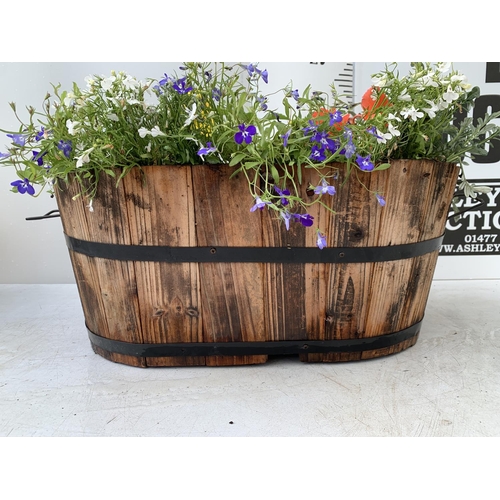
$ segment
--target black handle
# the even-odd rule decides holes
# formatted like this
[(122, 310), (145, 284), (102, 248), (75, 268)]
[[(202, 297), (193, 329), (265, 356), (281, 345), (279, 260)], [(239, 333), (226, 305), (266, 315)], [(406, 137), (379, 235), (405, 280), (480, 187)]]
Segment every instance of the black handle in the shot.
[(24, 220), (39, 220), (51, 218), (60, 217), (60, 215), (59, 210), (52, 210), (47, 213), (41, 216), (28, 217)]

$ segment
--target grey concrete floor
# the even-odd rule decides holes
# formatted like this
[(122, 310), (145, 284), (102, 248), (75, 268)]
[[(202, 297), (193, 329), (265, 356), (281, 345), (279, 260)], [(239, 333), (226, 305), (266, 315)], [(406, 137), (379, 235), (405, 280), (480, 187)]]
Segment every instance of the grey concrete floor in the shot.
[(420, 338), (414, 347), (393, 356), (366, 361), (335, 364), (306, 364), (293, 357), (274, 358), (262, 365), (235, 367), (138, 368), (112, 363), (93, 353), (87, 336), (76, 285), (0, 285), (0, 436), (71, 436), (260, 437), (373, 437), (500, 436), (500, 280), (464, 281), (433, 281)]

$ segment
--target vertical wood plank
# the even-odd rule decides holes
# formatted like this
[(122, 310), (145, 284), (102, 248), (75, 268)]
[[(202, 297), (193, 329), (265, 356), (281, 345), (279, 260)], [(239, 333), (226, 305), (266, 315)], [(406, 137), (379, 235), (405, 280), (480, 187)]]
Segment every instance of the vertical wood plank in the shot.
[[(169, 167), (150, 167), (135, 168), (123, 178), (126, 206), (130, 228), (130, 244), (141, 245), (184, 247), (196, 246), (195, 221), (192, 188), (191, 166)], [(198, 268), (196, 263), (182, 263), (148, 262), (136, 261), (134, 265), (137, 281), (137, 288), (139, 307), (143, 331), (143, 342), (151, 343), (199, 342), (202, 338), (202, 323), (200, 315), (200, 302)], [(179, 366), (179, 360), (171, 357), (151, 358), (146, 359), (148, 366)], [(204, 358), (188, 359), (184, 359), (186, 365), (204, 364)]]
[[(203, 341), (208, 342), (257, 341), (265, 340), (263, 286), (263, 265), (259, 263), (199, 263), (203, 328)], [(196, 232), (198, 246), (212, 246), (216, 250), (217, 246), (253, 246), (258, 247), (262, 245), (262, 229), (260, 217), (251, 217), (247, 194), (248, 190), (246, 178), (239, 174), (230, 179), (233, 169), (229, 167), (194, 166), (192, 169)], [(215, 365), (261, 363), (267, 360), (266, 354), (259, 356), (215, 356), (207, 357), (206, 363), (211, 366)]]
[[(132, 263), (97, 258), (91, 259), (93, 264), (89, 272), (83, 271), (86, 262), (79, 255), (76, 260), (83, 264), (76, 268), (75, 275), (80, 283), (80, 287), (88, 303), (99, 304), (99, 311), (87, 310), (88, 324), (103, 327), (105, 317), (106, 331), (93, 331), (99, 335), (116, 340), (128, 342), (142, 342), (142, 333), (138, 306), (135, 273)], [(56, 193), (57, 199), (61, 201), (61, 217), (65, 231), (68, 235), (87, 240), (107, 243), (130, 244), (127, 218), (124, 213), (123, 198), (123, 186), (116, 188), (114, 179), (104, 175), (99, 182), (97, 194), (93, 203), (93, 212), (89, 209), (87, 200), (80, 196), (73, 199), (80, 189), (76, 182), (61, 186), (64, 190)], [(122, 356), (115, 353), (109, 353), (108, 360), (138, 366), (145, 366), (144, 358), (129, 356)], [(96, 322), (91, 319), (94, 314), (100, 314), (101, 321)]]

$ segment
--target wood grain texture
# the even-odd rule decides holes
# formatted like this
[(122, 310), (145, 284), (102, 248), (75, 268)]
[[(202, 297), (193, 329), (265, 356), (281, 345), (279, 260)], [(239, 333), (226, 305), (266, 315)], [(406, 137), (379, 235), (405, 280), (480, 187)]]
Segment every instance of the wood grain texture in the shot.
[[(263, 278), (262, 271), (263, 265), (259, 263), (199, 263), (201, 290), (201, 300), (203, 315), (203, 342), (260, 341), (266, 340), (264, 327)], [(207, 167), (193, 167), (193, 184), (197, 246), (219, 247), (262, 246), (262, 230), (259, 217), (250, 219), (248, 198), (239, 194), (248, 191), (246, 177), (237, 175), (230, 179), (233, 170), (228, 167), (211, 168)], [(267, 356), (207, 356), (206, 365), (217, 366), (238, 364), (261, 363), (267, 361)]]
[[(119, 261), (89, 257), (69, 251), (87, 325), (91, 331), (106, 338), (137, 343), (211, 342), (354, 339), (389, 334), (407, 328), (423, 318), (438, 252), (400, 261), (332, 264), (230, 263), (179, 263)], [(389, 170), (370, 172), (355, 171), (345, 186), (345, 165), (338, 165), (337, 177), (328, 181), (338, 189), (335, 196), (324, 195), (322, 199), (335, 213), (315, 203), (307, 212), (314, 217), (314, 227), (308, 228), (293, 222), (287, 232), (284, 223), (267, 210), (250, 212), (251, 203), (245, 176), (229, 177), (233, 171), (230, 167), (188, 166), (153, 166), (133, 169), (117, 186), (115, 179), (103, 176), (91, 212), (87, 201), (77, 196), (79, 189), (75, 183), (60, 183), (56, 194), (65, 234), (84, 240), (128, 245), (262, 247), (316, 247), (317, 227), (326, 234), (328, 247), (381, 247), (417, 242), (437, 237), (443, 233), (459, 170), (453, 165), (429, 161), (393, 161)], [(239, 356), (199, 356), (147, 358), (120, 355), (95, 348), (98, 354), (116, 362), (138, 366), (220, 366), (261, 363), (267, 360), (267, 355)], [(391, 354), (412, 346), (417, 337), (388, 348), (357, 353), (300, 354), (300, 360), (312, 362), (351, 361)], [(319, 185), (321, 179), (315, 169), (304, 169), (301, 196), (312, 203), (315, 197), (307, 187)], [(382, 208), (374, 197), (376, 193), (384, 195), (388, 204)]]

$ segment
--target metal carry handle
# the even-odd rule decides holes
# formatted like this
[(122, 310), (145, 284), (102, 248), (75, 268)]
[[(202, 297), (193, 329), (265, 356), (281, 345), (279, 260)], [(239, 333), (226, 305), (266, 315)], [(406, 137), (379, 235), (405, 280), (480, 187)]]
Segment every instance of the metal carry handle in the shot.
[(59, 210), (52, 210), (41, 216), (28, 217), (24, 220), (39, 220), (51, 218), (60, 217), (60, 213)]

